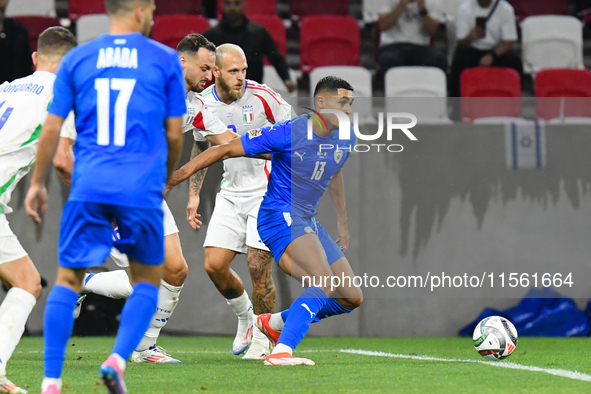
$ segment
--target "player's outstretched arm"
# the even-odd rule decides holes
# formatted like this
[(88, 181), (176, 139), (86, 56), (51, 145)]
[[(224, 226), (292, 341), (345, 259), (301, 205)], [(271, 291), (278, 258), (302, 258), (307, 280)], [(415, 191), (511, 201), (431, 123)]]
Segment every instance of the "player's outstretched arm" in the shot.
[(176, 164), (180, 158), (182, 148), (183, 138), (182, 127), (183, 129), (183, 122), (181, 117), (172, 117), (166, 119), (166, 138), (168, 143), (167, 178), (167, 182), (170, 180)]
[(178, 170), (174, 172), (167, 188), (168, 190), (187, 179), (193, 174), (198, 171), (209, 166), (218, 161), (233, 157), (241, 157), (246, 155), (240, 138), (236, 138), (224, 144), (212, 147), (190, 161)]
[(344, 182), (342, 173), (342, 169), (339, 169), (333, 176), (328, 186), (328, 191), (337, 215), (338, 223), (338, 231), (339, 237), (336, 242), (339, 243), (340, 249), (345, 253), (347, 253), (349, 241), (348, 220), (346, 208), (344, 186)]
[(55, 153), (58, 143), (60, 131), (65, 118), (56, 115), (49, 114), (43, 126), (39, 140), (35, 165), (30, 187), (25, 200), (25, 206), (27, 214), (35, 223), (40, 224), (42, 220), (39, 214), (39, 208), (44, 215), (47, 210), (47, 190), (45, 186), (45, 182), (49, 165)]

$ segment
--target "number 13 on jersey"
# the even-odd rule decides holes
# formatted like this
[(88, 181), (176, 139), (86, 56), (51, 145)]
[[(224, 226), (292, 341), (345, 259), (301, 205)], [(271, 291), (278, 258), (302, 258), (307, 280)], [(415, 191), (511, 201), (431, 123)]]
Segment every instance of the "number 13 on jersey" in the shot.
[(313, 180), (320, 180), (324, 172), (324, 169), (326, 165), (326, 161), (317, 161), (315, 164), (315, 169), (314, 167), (313, 173), (310, 179)]
[(110, 98), (110, 94), (111, 90), (115, 90), (120, 91), (114, 105), (114, 146), (125, 146), (127, 115), (127, 108), (136, 83), (136, 79), (104, 78), (97, 78), (95, 81), (95, 88), (97, 92), (97, 144), (105, 146), (110, 144), (110, 113), (111, 109)]

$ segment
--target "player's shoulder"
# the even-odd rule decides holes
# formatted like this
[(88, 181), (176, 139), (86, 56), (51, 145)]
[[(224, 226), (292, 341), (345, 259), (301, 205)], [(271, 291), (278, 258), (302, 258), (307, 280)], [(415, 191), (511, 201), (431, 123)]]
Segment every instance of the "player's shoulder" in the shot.
[(14, 92), (21, 92), (34, 93), (37, 95), (45, 94), (43, 95), (51, 95), (54, 81), (55, 81), (55, 75), (56, 74), (44, 71), (36, 71), (34, 73), (24, 77), (16, 79), (10, 82), (6, 82), (0, 85), (0, 93), (5, 92), (9, 93)]
[(205, 107), (205, 103), (200, 93), (190, 91), (187, 93), (186, 100), (188, 105), (193, 107), (202, 109), (201, 108)]
[(176, 50), (152, 39), (151, 38), (143, 37), (146, 46), (150, 47), (151, 51), (153, 51), (153, 55), (157, 56), (161, 54), (165, 54), (167, 56), (176, 58), (178, 55)]
[(201, 92), (202, 93), (199, 93), (201, 99), (205, 102), (206, 102), (210, 103), (215, 101), (219, 101), (220, 100), (216, 100), (215, 88), (215, 84), (212, 84)]
[(281, 104), (282, 99), (280, 95), (268, 86), (264, 84), (261, 84), (255, 81), (251, 80), (246, 80), (246, 91), (251, 94), (257, 96), (266, 100), (273, 100), (280, 104)]

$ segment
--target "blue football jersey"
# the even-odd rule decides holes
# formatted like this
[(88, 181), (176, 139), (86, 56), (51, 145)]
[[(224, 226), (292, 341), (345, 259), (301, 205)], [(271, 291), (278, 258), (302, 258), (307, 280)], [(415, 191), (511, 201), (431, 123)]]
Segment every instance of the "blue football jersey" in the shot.
[(316, 215), (316, 208), (329, 183), (333, 176), (344, 164), (350, 155), (354, 140), (339, 140), (339, 131), (336, 130), (324, 138), (314, 134), (312, 139), (308, 140), (307, 131), (308, 118), (305, 114), (291, 120), (276, 124), (270, 127), (254, 130), (241, 136), (241, 139), (246, 155), (255, 155), (267, 153), (272, 153), (272, 168), (267, 191), (260, 207), (282, 212), (289, 212), (293, 215), (312, 216)]
[(166, 175), (167, 147), (165, 132), (165, 118), (180, 117), (186, 112), (184, 79), (177, 52), (138, 33), (122, 35), (104, 34), (94, 40), (74, 48), (64, 57), (58, 70), (54, 88), (54, 98), (49, 108), (50, 113), (66, 118), (72, 108), (75, 112), (77, 139), (74, 147), (75, 163), (69, 200), (74, 201), (102, 203), (133, 207), (148, 208), (161, 206)]

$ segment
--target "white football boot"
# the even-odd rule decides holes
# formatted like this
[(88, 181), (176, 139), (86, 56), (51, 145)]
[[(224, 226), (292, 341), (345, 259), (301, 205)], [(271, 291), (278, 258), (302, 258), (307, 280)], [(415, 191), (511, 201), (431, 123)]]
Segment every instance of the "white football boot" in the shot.
[(254, 314), (253, 316), (252, 304), (248, 311), (248, 316), (245, 318), (239, 318), (238, 321), (237, 333), (233, 342), (233, 354), (238, 355), (244, 352), (250, 345), (252, 341), (253, 331), (254, 326), (253, 324)]
[(166, 350), (159, 346), (154, 345), (150, 347), (150, 348), (140, 352), (134, 351), (132, 354), (130, 361), (136, 363), (142, 363), (146, 362), (151, 363), (181, 363), (181, 361), (173, 358), (166, 352)]

